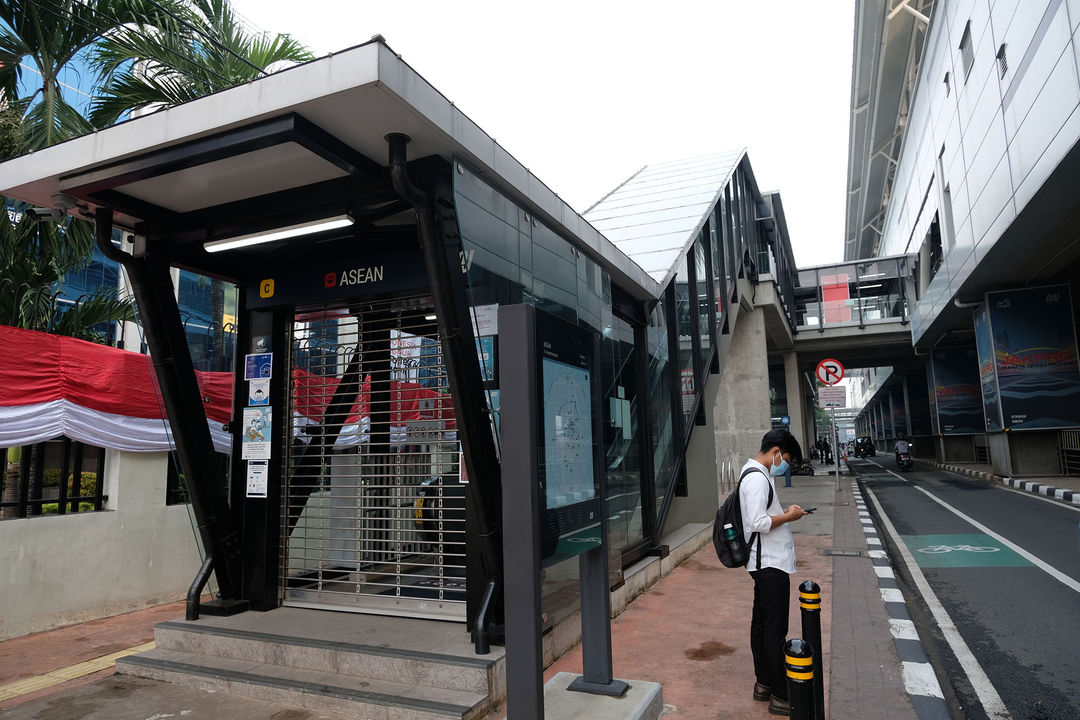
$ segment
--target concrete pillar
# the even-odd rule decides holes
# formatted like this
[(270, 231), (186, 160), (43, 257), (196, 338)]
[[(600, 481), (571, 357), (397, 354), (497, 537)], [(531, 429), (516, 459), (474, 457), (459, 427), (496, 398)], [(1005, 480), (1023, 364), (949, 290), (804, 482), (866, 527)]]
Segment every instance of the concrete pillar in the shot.
[[(733, 333), (730, 348), (720, 376), (719, 392), (713, 407), (717, 465), (726, 460), (740, 467), (748, 457), (756, 454), (762, 437), (771, 427), (765, 321), (763, 308), (744, 309), (740, 313)], [(675, 527), (669, 520), (668, 527)]]
[(783, 353), (788, 416), (790, 420), (789, 428), (803, 449), (805, 455), (808, 451), (807, 436), (805, 430), (804, 409), (805, 405), (802, 391), (801, 374), (799, 373), (796, 352)]
[(908, 381), (908, 375), (903, 375), (903, 395), (904, 409), (906, 421), (907, 434), (910, 438), (914, 436), (910, 407)]
[(890, 439), (895, 439), (897, 435), (895, 423), (895, 414), (894, 395), (890, 387), (887, 394), (889, 403), (888, 426)]

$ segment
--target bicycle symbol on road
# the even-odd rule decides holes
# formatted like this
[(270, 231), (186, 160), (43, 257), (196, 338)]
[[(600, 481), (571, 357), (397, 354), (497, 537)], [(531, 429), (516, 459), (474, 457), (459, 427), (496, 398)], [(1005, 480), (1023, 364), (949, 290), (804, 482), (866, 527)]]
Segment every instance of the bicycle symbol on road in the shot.
[(922, 553), (933, 554), (940, 554), (952, 552), (963, 552), (984, 553), (999, 552), (1000, 548), (996, 547), (974, 546), (966, 544), (959, 545), (935, 545), (917, 550)]

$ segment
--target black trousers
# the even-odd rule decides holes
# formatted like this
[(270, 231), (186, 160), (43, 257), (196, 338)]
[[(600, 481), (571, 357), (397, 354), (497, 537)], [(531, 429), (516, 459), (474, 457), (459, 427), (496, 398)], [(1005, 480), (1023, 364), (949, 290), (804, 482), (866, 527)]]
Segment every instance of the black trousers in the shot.
[(784, 668), (783, 651), (788, 629), (790, 590), (790, 576), (785, 572), (776, 568), (768, 567), (749, 573), (754, 581), (754, 598), (750, 634), (750, 644), (753, 656), (757, 682), (770, 687), (774, 696), (787, 700), (786, 672)]

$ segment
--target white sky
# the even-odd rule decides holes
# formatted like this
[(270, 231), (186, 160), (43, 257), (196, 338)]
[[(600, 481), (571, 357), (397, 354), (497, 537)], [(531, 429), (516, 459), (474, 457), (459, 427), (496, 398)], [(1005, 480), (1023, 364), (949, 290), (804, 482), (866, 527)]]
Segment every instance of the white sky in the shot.
[(360, 2), (353, 0), (232, 0), (236, 12), (254, 28), (291, 33), (321, 55), (359, 44), (379, 32), (402, 58), (575, 209), (581, 212), (644, 165), (746, 146), (760, 189), (781, 191), (797, 264), (807, 266), (842, 260), (854, 1), (743, 0), (618, 2), (587, 0), (526, 3), (471, 0)]

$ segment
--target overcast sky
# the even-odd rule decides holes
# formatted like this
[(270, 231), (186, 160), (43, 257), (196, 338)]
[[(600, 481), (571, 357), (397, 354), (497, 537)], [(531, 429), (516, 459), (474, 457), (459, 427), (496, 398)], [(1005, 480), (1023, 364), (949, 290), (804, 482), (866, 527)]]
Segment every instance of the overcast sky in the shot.
[(635, 1), (553, 0), (533, 3), (469, 1), (371, 3), (353, 0), (232, 0), (238, 14), (256, 28), (293, 34), (321, 55), (367, 41), (374, 33), (382, 34), (393, 50), (574, 208), (581, 212), (644, 165), (746, 146), (760, 189), (781, 191), (797, 264), (807, 266), (842, 260), (854, 0), (809, 3), (790, 0)]

